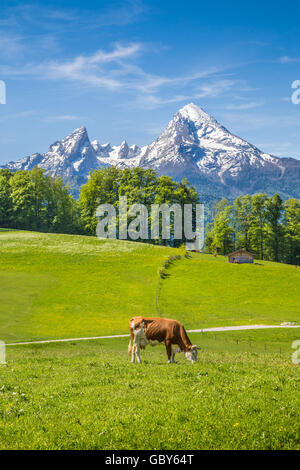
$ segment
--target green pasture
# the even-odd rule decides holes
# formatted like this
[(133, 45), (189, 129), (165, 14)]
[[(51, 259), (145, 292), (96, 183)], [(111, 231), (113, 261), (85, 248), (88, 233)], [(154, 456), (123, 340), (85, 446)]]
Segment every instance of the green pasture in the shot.
[[(102, 240), (92, 237), (50, 234), (1, 229), (0, 234), (0, 339), (10, 342), (18, 341), (116, 334), (128, 332), (128, 320), (135, 315), (158, 315), (156, 308), (156, 296), (159, 270), (165, 260), (180, 251), (174, 249), (133, 242), (110, 240)], [(285, 321), (299, 321), (300, 303), (300, 270), (293, 266), (269, 262), (250, 265), (233, 265), (228, 263), (226, 258), (219, 256), (193, 254), (191, 258), (175, 261), (167, 271), (168, 276), (161, 282), (159, 303), (161, 315), (181, 320), (187, 329), (228, 325), (266, 323), (275, 324)]]
[(216, 326), (258, 324), (279, 324), (285, 321), (300, 323), (300, 269), (290, 265), (265, 261), (257, 261), (253, 264), (234, 264), (228, 263), (227, 257), (219, 256), (215, 258), (208, 254), (193, 254), (189, 258), (173, 264), (167, 281), (162, 283), (161, 296), (161, 310), (163, 316), (170, 315), (176, 318), (180, 317), (187, 328), (194, 328), (195, 322), (201, 328)]
[(112, 240), (101, 240), (93, 237), (47, 234), (19, 231), (0, 232), (0, 339), (10, 341), (101, 335), (127, 332), (129, 319), (134, 315), (144, 314), (149, 316), (155, 312), (155, 294), (158, 276), (158, 269), (164, 259), (173, 253), (172, 249), (156, 247), (147, 244)]
[[(142, 354), (143, 363), (132, 365), (127, 355), (128, 338), (112, 339), (53, 344), (7, 347), (7, 365), (0, 367), (1, 380), (0, 391), (0, 449), (150, 449), (154, 450), (175, 449), (299, 449), (299, 367), (291, 362), (291, 344), (298, 336), (294, 330), (275, 331), (265, 330), (259, 332), (251, 349), (247, 350), (249, 337), (255, 337), (253, 332), (216, 333), (216, 338), (209, 333), (191, 334), (191, 339), (201, 347), (198, 363), (190, 364), (181, 353), (176, 356), (177, 364), (167, 364), (164, 347), (147, 348)], [(278, 338), (282, 348), (282, 354), (274, 352), (278, 346)], [(268, 343), (268, 351), (264, 352), (264, 343)]]
[[(299, 449), (299, 366), (292, 362), (292, 342), (300, 338), (299, 329), (284, 329), (199, 333), (190, 333), (191, 340), (201, 348), (198, 363), (190, 364), (181, 353), (176, 355), (177, 364), (169, 364), (163, 347), (149, 348), (142, 354), (143, 364), (131, 364), (127, 354), (128, 338), (7, 346), (6, 364), (0, 365), (0, 449)], [(159, 270), (170, 255), (179, 254), (180, 250), (124, 241), (102, 240), (90, 237), (3, 230), (0, 234), (0, 339), (8, 343), (35, 340), (82, 337), (128, 333), (128, 321), (132, 315), (156, 315), (156, 297), (158, 293), (161, 314), (182, 321), (187, 329), (242, 324), (278, 324), (284, 321), (294, 321), (299, 324), (299, 270), (292, 266), (268, 262), (251, 265), (230, 265), (224, 257), (198, 254), (176, 260), (167, 268), (158, 288)]]

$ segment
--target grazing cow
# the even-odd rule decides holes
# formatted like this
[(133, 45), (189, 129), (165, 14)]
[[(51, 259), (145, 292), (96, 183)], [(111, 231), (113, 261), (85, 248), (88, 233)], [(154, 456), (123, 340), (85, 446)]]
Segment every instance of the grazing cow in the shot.
[(129, 355), (131, 352), (132, 357), (131, 362), (135, 362), (135, 356), (140, 364), (141, 360), (140, 355), (140, 349), (145, 349), (148, 344), (152, 346), (159, 344), (165, 344), (168, 358), (168, 363), (175, 362), (175, 352), (184, 352), (187, 359), (193, 363), (193, 362), (197, 361), (197, 352), (199, 348), (191, 343), (184, 327), (180, 322), (170, 319), (155, 317), (145, 317), (139, 316), (131, 319), (129, 325), (131, 338), (130, 339), (128, 350)]

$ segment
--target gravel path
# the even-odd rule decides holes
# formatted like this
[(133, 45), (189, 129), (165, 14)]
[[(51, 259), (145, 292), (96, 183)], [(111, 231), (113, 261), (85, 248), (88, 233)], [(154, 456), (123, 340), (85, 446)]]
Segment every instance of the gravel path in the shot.
[[(254, 329), (289, 328), (300, 328), (300, 325), (243, 325), (239, 326), (231, 326), (208, 328), (187, 330), (187, 332), (212, 332), (227, 331), (250, 330)], [(30, 341), (14, 343), (7, 343), (6, 346), (30, 345), (31, 344), (43, 344), (63, 342), (80, 341), (115, 338), (129, 337), (129, 334), (123, 334), (121, 335), (100, 336), (88, 337), (75, 338), (61, 339), (48, 340), (36, 341)]]

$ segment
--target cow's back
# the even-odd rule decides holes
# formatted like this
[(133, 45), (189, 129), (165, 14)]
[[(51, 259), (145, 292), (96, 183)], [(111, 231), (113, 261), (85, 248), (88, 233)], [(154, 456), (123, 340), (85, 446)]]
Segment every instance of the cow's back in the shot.
[(139, 329), (143, 321), (145, 329), (145, 333), (146, 337), (149, 341), (156, 341), (161, 342), (170, 341), (171, 343), (178, 344), (179, 338), (180, 340), (182, 336), (182, 332), (186, 333), (182, 324), (176, 320), (166, 318), (156, 317), (147, 317), (140, 316), (134, 317), (130, 320), (131, 329), (134, 322), (134, 329)]

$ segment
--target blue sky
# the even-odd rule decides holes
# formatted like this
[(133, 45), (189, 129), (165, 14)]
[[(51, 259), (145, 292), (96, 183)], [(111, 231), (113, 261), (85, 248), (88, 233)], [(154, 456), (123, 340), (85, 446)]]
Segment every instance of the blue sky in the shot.
[(205, 2), (190, 0), (186, 2), (173, 0), (75, 1), (22, 2), (2, 0), (0, 16), (0, 80), (6, 81), (7, 103), (0, 105), (0, 164), (37, 152), (45, 152), (50, 144), (82, 125), (87, 127), (91, 139), (119, 144), (125, 137), (129, 144), (145, 145), (154, 140), (179, 108), (191, 101), (202, 107), (230, 130), (265, 151), (280, 156), (300, 157), (300, 105), (291, 104), (292, 82), (300, 79), (300, 51), (299, 2), (293, 1), (226, 1)]

